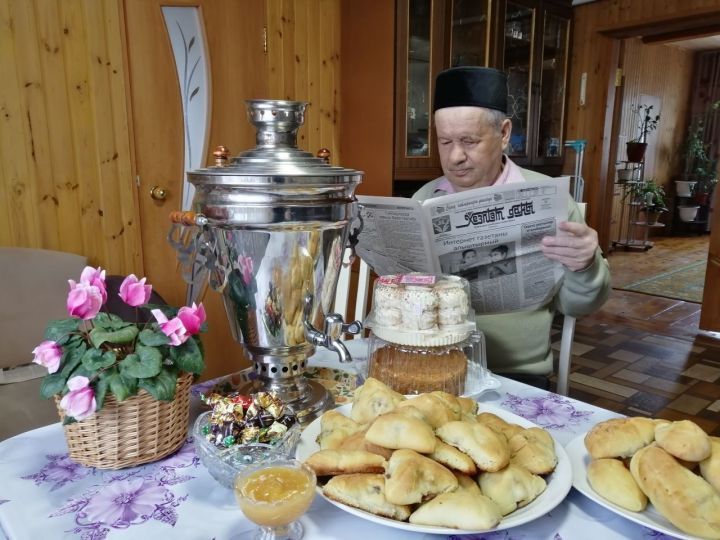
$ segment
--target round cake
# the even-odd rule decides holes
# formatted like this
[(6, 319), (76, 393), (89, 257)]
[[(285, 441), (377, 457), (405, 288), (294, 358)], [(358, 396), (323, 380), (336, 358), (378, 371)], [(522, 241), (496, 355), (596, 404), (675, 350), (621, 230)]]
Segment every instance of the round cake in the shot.
[(466, 281), (455, 276), (410, 275), (400, 275), (382, 276), (376, 280), (373, 298), (373, 323), (377, 326), (405, 331), (437, 332), (453, 326), (461, 325), (467, 322), (469, 311), (468, 286)]
[(468, 361), (462, 350), (457, 346), (441, 347), (413, 347), (387, 344), (373, 351), (369, 360), (368, 375), (381, 381), (402, 394), (414, 394), (439, 390), (458, 395), (464, 392)]

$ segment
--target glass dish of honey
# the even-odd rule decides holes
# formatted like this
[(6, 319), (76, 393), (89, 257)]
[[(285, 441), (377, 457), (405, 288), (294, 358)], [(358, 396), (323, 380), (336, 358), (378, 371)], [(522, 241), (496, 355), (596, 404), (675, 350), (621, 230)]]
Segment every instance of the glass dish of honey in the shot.
[(316, 476), (310, 468), (295, 459), (285, 459), (249, 466), (235, 477), (234, 491), (239, 507), (248, 519), (260, 526), (253, 536), (253, 540), (277, 540), (281, 539), (298, 540), (303, 537), (303, 528), (298, 520), (309, 508), (315, 496)]

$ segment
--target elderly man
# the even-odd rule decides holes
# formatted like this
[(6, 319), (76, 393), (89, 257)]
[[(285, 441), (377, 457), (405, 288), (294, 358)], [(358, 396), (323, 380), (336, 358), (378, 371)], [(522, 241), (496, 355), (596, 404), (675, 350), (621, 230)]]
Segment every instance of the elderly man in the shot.
[[(518, 167), (504, 154), (510, 139), (512, 123), (507, 117), (507, 76), (499, 70), (476, 67), (457, 67), (441, 72), (436, 79), (434, 103), (434, 117), (443, 176), (423, 186), (412, 198), (419, 200), (486, 186), (546, 179), (544, 175)], [(547, 376), (553, 369), (549, 337), (553, 316), (556, 311), (576, 317), (585, 315), (600, 307), (606, 301), (610, 288), (609, 271), (598, 247), (597, 233), (586, 225), (575, 202), (570, 198), (568, 220), (559, 222), (558, 227), (565, 235), (542, 238), (542, 252), (549, 258), (560, 262), (566, 269), (559, 289), (551, 301), (536, 309), (506, 314), (477, 315), (477, 325), (486, 335), (488, 363), (491, 369), (537, 386), (547, 386)]]

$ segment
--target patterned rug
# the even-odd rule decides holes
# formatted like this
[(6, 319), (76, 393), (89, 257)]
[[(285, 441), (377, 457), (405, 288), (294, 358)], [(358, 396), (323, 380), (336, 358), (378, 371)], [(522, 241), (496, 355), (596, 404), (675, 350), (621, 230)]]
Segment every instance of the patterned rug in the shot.
[(705, 278), (706, 260), (699, 260), (687, 265), (665, 272), (641, 279), (622, 286), (614, 287), (619, 289), (692, 302), (701, 303)]

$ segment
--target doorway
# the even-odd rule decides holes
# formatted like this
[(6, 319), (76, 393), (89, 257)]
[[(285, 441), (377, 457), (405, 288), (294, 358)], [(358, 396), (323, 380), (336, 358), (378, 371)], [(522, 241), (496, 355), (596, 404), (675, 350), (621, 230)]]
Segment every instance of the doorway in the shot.
[[(616, 89), (610, 151), (607, 166), (608, 176), (606, 197), (613, 201), (609, 214), (603, 218), (610, 222), (611, 240), (622, 238), (619, 248), (612, 251), (609, 260), (613, 273), (613, 287), (623, 289), (630, 285), (638, 285), (639, 292), (699, 303), (701, 309), (712, 308), (712, 302), (703, 304), (701, 295), (684, 299), (676, 289), (683, 277), (671, 278), (674, 272), (687, 272), (703, 283), (711, 244), (710, 215), (706, 212), (703, 219), (691, 224), (681, 225), (676, 207), (686, 200), (679, 198), (674, 185), (682, 166), (679, 148), (683, 147), (691, 114), (692, 94), (691, 89), (697, 54), (710, 48), (720, 49), (720, 43), (706, 38), (702, 40), (659, 40), (652, 37), (624, 36), (615, 37), (619, 45), (617, 64), (623, 75), (623, 84)], [(617, 168), (627, 168), (624, 143), (636, 136), (637, 118), (633, 118), (629, 107), (639, 105), (645, 98), (662, 117), (653, 144), (648, 146), (649, 158), (643, 171), (642, 166), (633, 181), (652, 179), (664, 188), (666, 195), (664, 203), (667, 211), (660, 223), (652, 228), (634, 205), (642, 204), (628, 197), (629, 187), (618, 181)], [(720, 330), (720, 319), (713, 314), (703, 327), (707, 330)], [(668, 69), (650, 71), (648, 66), (658, 66), (658, 61), (652, 58), (658, 58)], [(630, 264), (632, 279), (622, 277), (624, 268)], [(694, 317), (697, 330), (700, 326), (700, 317), (698, 312)], [(626, 243), (629, 227), (634, 236)], [(654, 30), (645, 28), (645, 34), (652, 34)]]

